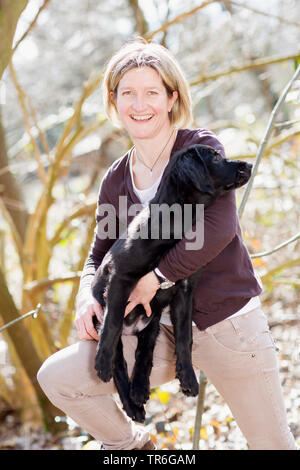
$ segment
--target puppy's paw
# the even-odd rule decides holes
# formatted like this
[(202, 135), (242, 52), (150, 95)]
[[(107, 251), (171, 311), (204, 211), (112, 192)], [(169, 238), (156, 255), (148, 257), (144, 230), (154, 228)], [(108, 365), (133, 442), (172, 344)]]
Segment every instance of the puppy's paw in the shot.
[(134, 380), (133, 380), (130, 387), (130, 397), (133, 402), (138, 406), (140, 407), (144, 405), (148, 401), (150, 394), (150, 387), (148, 383), (140, 383)]
[(176, 368), (176, 378), (178, 378), (179, 379), (182, 390), (183, 393), (188, 396), (197, 396), (199, 392), (199, 385), (194, 371), (192, 367), (193, 366), (181, 366), (178, 364)]
[(111, 380), (113, 371), (112, 362), (111, 360), (107, 360), (106, 358), (101, 355), (99, 357), (97, 354), (95, 362), (95, 368), (97, 372), (97, 376), (104, 382), (108, 382)]
[(144, 423), (146, 414), (144, 407), (135, 405), (134, 403), (130, 401), (130, 403), (123, 403), (123, 408), (128, 416), (135, 422)]

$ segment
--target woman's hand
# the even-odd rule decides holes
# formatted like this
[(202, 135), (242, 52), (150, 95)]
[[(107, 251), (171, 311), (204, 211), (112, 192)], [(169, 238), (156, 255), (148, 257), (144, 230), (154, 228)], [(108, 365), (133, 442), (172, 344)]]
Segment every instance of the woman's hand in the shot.
[(129, 303), (127, 305), (124, 316), (125, 317), (134, 309), (136, 305), (141, 304), (143, 305), (146, 311), (146, 316), (150, 317), (152, 312), (151, 310), (150, 303), (152, 299), (155, 295), (160, 286), (157, 278), (153, 271), (151, 271), (141, 278), (132, 292), (128, 300)]
[(75, 323), (78, 333), (80, 340), (95, 340), (99, 341), (99, 337), (92, 321), (92, 317), (96, 315), (96, 316), (100, 323), (102, 322), (103, 318), (103, 310), (101, 305), (92, 297), (86, 304), (86, 309), (82, 312), (76, 313)]

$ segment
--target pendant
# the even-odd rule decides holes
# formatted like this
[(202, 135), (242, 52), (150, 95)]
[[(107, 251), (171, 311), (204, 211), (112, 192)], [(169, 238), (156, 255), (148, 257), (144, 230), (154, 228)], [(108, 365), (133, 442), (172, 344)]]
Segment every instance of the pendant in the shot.
[(151, 178), (153, 174), (153, 173), (151, 168), (150, 173)]

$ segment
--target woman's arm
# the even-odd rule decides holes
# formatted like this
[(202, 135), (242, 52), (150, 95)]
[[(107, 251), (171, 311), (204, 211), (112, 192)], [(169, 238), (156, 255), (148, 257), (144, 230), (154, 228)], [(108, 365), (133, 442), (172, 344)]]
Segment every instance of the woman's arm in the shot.
[(186, 278), (211, 261), (232, 241), (236, 234), (237, 215), (236, 211), (235, 194), (233, 191), (220, 198), (211, 206), (204, 211), (204, 236), (202, 248), (194, 250), (192, 249), (187, 249), (187, 245), (192, 242), (186, 238), (181, 239), (164, 257), (159, 264), (158, 268), (165, 277), (174, 282), (180, 279)]
[[(199, 249), (191, 249), (191, 240), (184, 238), (175, 245), (160, 262), (157, 268), (169, 280), (175, 282), (180, 279), (186, 278), (211, 261), (230, 243), (235, 236), (238, 222), (236, 208), (235, 192), (231, 191), (219, 199), (211, 206), (204, 211), (204, 227), (199, 227), (199, 230), (203, 229), (203, 246)], [(212, 132), (206, 129), (200, 129), (193, 132), (193, 138), (186, 145), (199, 144), (209, 145), (214, 148), (226, 159), (224, 147)], [(195, 232), (196, 226), (191, 229)], [(200, 238), (199, 232), (198, 237)]]
[(107, 185), (108, 183), (106, 174), (102, 181), (98, 195), (96, 215), (96, 226), (93, 241), (81, 275), (79, 287), (76, 299), (76, 308), (75, 323), (80, 339), (93, 339), (100, 340), (92, 322), (92, 317), (96, 315), (100, 322), (103, 314), (101, 305), (93, 298), (91, 291), (91, 285), (96, 271), (105, 255), (115, 241), (113, 238), (106, 238), (100, 233), (101, 229), (101, 221), (105, 216), (101, 210), (101, 205), (105, 204), (109, 204), (109, 198), (107, 194)]

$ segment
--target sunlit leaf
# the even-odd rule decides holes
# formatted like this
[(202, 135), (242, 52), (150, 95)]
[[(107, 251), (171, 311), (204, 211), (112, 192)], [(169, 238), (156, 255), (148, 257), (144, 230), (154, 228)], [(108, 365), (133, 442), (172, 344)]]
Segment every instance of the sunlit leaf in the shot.
[(81, 450), (98, 450), (99, 452), (100, 445), (99, 447), (99, 442), (95, 440), (91, 440), (93, 441), (90, 441), (81, 448)]
[(200, 431), (200, 438), (204, 440), (207, 440), (208, 438), (206, 427), (202, 427)]
[(159, 390), (158, 391), (158, 395), (159, 399), (162, 404), (167, 404), (169, 401), (170, 397), (170, 393)]

